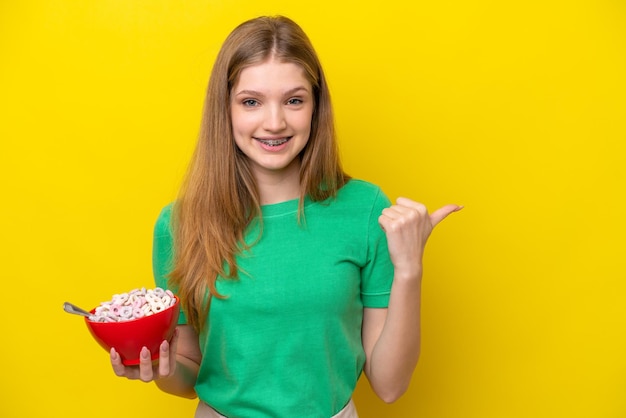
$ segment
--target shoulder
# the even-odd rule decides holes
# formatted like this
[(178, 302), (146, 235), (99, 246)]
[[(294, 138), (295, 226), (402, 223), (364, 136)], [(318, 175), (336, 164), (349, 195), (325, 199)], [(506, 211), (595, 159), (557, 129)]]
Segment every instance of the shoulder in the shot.
[(372, 219), (377, 218), (381, 211), (385, 208), (390, 206), (390, 201), (380, 187), (372, 183), (362, 180), (356, 179), (352, 179), (339, 189), (336, 196), (327, 200), (319, 205), (313, 205), (325, 211), (326, 216), (331, 212), (336, 215), (340, 214), (348, 216), (348, 214), (356, 219), (363, 219), (363, 217)]
[(156, 221), (155, 226), (155, 235), (171, 235), (171, 222), (173, 207), (174, 203), (170, 203), (161, 209)]
[(366, 195), (374, 196), (383, 192), (380, 187), (374, 184), (364, 180), (356, 179), (351, 179), (339, 190), (339, 194), (360, 195), (368, 196)]
[(367, 203), (387, 205), (389, 204), (389, 200), (385, 194), (379, 186), (364, 180), (356, 179), (351, 179), (338, 191), (338, 199), (347, 201)]

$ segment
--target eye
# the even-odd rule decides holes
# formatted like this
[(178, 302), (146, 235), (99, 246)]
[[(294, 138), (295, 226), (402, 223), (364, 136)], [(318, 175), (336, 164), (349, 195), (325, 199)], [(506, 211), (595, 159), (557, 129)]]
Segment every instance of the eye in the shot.
[(243, 100), (242, 103), (245, 107), (251, 107), (258, 106), (258, 101), (254, 99), (245, 99), (247, 100)]
[(294, 105), (299, 105), (303, 103), (303, 100), (299, 98), (292, 98), (287, 101), (287, 104)]

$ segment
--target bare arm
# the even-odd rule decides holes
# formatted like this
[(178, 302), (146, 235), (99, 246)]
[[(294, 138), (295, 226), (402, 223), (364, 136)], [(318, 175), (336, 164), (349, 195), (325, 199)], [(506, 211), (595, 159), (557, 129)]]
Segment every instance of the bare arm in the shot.
[(159, 361), (154, 363), (151, 360), (151, 354), (148, 349), (144, 347), (140, 355), (140, 364), (136, 366), (124, 366), (119, 355), (112, 348), (111, 353), (111, 364), (116, 375), (130, 379), (137, 379), (147, 382), (154, 381), (161, 390), (182, 397), (193, 398), (197, 396), (194, 389), (202, 357), (197, 334), (190, 325), (179, 325), (170, 344), (166, 341), (161, 344)]
[(398, 198), (397, 204), (385, 209), (378, 220), (387, 235), (390, 256), (394, 267), (394, 276), (388, 309), (364, 308), (362, 335), (363, 345), (366, 355), (365, 373), (375, 393), (386, 402), (392, 402), (398, 399), (407, 389), (420, 354), (420, 325), (422, 260), (425, 246), (434, 226), (451, 213), (460, 210), (460, 206), (448, 205), (429, 215), (424, 206), (405, 198)]

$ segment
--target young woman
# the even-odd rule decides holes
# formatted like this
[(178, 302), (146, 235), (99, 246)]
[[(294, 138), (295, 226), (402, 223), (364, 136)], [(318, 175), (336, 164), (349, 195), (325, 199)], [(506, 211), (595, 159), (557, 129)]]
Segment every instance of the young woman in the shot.
[(360, 374), (364, 371), (374, 391), (386, 402), (393, 402), (406, 391), (420, 352), (420, 296), (423, 250), (433, 227), (460, 206), (450, 204), (430, 214), (422, 204), (400, 197), (393, 206), (377, 186), (351, 178), (343, 172), (338, 157), (331, 103), (325, 77), (312, 45), (300, 27), (286, 17), (261, 17), (242, 23), (227, 38), (215, 62), (208, 87), (200, 137), (178, 200), (163, 210), (155, 226), (154, 265), (156, 284), (176, 291), (184, 309), (174, 339), (162, 343), (159, 362), (152, 363), (145, 347), (140, 366), (124, 367), (117, 352), (111, 349), (111, 362), (116, 375), (155, 382), (163, 391), (200, 400), (195, 417), (357, 417), (351, 397)]

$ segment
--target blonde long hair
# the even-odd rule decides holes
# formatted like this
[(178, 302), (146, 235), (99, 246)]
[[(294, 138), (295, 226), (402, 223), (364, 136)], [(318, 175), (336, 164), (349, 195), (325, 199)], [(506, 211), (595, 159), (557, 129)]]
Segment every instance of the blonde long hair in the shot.
[(232, 31), (225, 41), (214, 63), (206, 95), (199, 138), (173, 213), (174, 243), (174, 267), (170, 275), (170, 281), (177, 290), (189, 322), (198, 332), (203, 328), (208, 315), (210, 296), (223, 297), (216, 289), (217, 276), (234, 279), (239, 275), (235, 256), (245, 247), (244, 234), (251, 221), (260, 216), (259, 193), (246, 156), (236, 147), (232, 131), (230, 105), (230, 94), (243, 68), (263, 62), (271, 57), (300, 65), (313, 88), (315, 101), (309, 141), (301, 153), (300, 188), (300, 210), (302, 214), (305, 195), (314, 201), (321, 201), (334, 196), (349, 178), (342, 170), (336, 140), (333, 114), (328, 86), (318, 58), (307, 36), (297, 24), (285, 16), (257, 18), (244, 22)]

